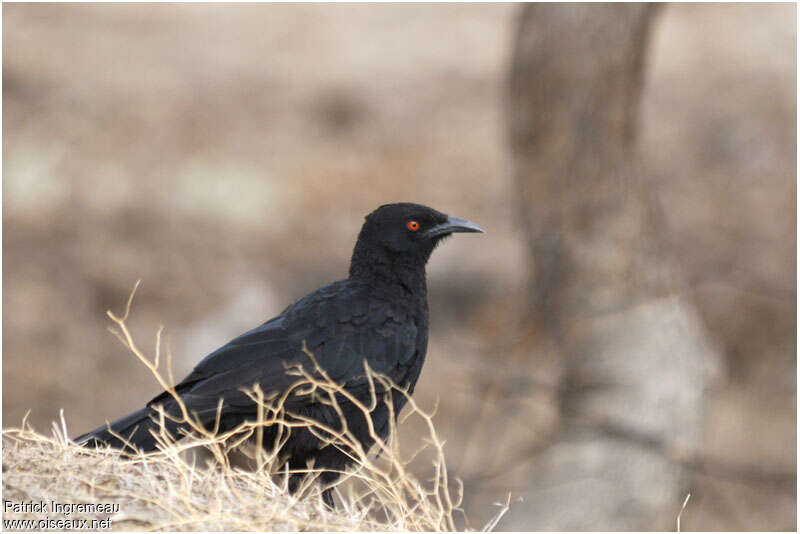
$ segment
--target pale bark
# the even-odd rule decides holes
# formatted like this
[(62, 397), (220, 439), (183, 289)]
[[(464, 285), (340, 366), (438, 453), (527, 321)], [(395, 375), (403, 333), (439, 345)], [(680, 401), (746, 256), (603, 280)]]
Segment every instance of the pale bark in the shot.
[(521, 219), (525, 225), (532, 269), (529, 299), (529, 324), (535, 335), (525, 337), (531, 357), (556, 362), (561, 421), (550, 445), (537, 455), (522, 505), (513, 507), (502, 528), (559, 530), (671, 529), (687, 489), (681, 467), (682, 458), (693, 455), (699, 446), (705, 395), (719, 361), (690, 302), (683, 295), (680, 277), (663, 246), (654, 199), (637, 163), (636, 140), (638, 104), (643, 85), (647, 43), (655, 8), (645, 4), (528, 4), (521, 10), (508, 94), (508, 121)]

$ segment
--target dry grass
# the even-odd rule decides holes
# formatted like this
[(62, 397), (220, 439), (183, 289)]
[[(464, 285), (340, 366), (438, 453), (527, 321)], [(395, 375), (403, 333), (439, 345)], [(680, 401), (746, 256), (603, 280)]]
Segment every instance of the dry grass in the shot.
[[(3, 431), (3, 487), (5, 500), (86, 504), (117, 503), (120, 511), (110, 515), (112, 528), (152, 530), (374, 530), (455, 531), (462, 493), (461, 483), (450, 484), (441, 440), (437, 436), (431, 415), (421, 410), (410, 396), (400, 424), (411, 418), (421, 418), (428, 432), (424, 446), (406, 457), (402, 452), (395, 427), (385, 441), (370, 426), (369, 431), (375, 442), (371, 452), (364, 449), (348, 428), (339, 403), (350, 402), (369, 415), (381, 401), (391, 405), (389, 390), (405, 392), (364, 366), (373, 393), (368, 403), (361, 402), (328, 377), (308, 350), (310, 371), (298, 365), (288, 371), (298, 379), (283, 395), (267, 397), (257, 388), (247, 392), (260, 407), (258, 420), (243, 423), (229, 432), (207, 427), (194, 418), (175, 392), (167, 354), (166, 375), (162, 370), (161, 329), (157, 333), (154, 355), (149, 359), (135, 342), (126, 324), (135, 291), (135, 287), (121, 318), (108, 311), (118, 338), (151, 372), (160, 385), (174, 397), (180, 406), (180, 416), (159, 411), (158, 452), (131, 455), (112, 449), (86, 449), (70, 441), (63, 415), (60, 424), (54, 423), (52, 438), (37, 433), (27, 424)], [(304, 426), (319, 438), (349, 455), (356, 466), (343, 473), (334, 487), (339, 503), (336, 511), (327, 510), (321, 499), (321, 487), (313, 466), (298, 472), (308, 475), (295, 496), (289, 493), (278, 450), (293, 429)], [(316, 421), (285, 411), (283, 404), (292, 395), (308, 395), (336, 410), (343, 424), (338, 428), (326, 427)], [(77, 510), (70, 514), (25, 512), (5, 514), (5, 519), (106, 519), (109, 515)], [(430, 457), (432, 470), (423, 482), (407, 469), (411, 460)], [(278, 425), (280, 431), (272, 453), (261, 447), (264, 426)], [(182, 436), (172, 436), (163, 429), (168, 417), (191, 429)], [(230, 461), (234, 450), (251, 456), (253, 469), (240, 467)], [(493, 528), (507, 508), (507, 503), (484, 528)]]
[[(144, 455), (131, 459), (110, 450), (87, 451), (56, 437), (50, 438), (23, 428), (4, 431), (3, 466), (4, 498), (16, 501), (55, 501), (65, 503), (119, 503), (121, 511), (111, 516), (112, 528), (127, 530), (339, 530), (390, 529), (392, 525), (382, 525), (367, 519), (362, 510), (347, 509), (340, 512), (329, 512), (314, 494), (303, 500), (295, 499), (263, 473), (226, 469), (219, 465), (200, 468), (173, 454)], [(7, 514), (4, 518), (42, 519), (45, 515), (34, 513)], [(105, 519), (106, 515), (74, 513), (70, 518)], [(63, 514), (46, 514), (51, 519), (67, 516)]]

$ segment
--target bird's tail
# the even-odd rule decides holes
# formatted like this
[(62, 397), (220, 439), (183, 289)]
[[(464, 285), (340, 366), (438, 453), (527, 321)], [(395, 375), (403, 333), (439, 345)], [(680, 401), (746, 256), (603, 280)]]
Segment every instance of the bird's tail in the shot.
[[(154, 434), (161, 430), (157, 412), (149, 406), (139, 410), (73, 439), (75, 442), (87, 447), (97, 447), (105, 445), (131, 452), (141, 451), (148, 452), (157, 449), (157, 441)], [(174, 436), (178, 425), (165, 417), (164, 424), (165, 430)]]

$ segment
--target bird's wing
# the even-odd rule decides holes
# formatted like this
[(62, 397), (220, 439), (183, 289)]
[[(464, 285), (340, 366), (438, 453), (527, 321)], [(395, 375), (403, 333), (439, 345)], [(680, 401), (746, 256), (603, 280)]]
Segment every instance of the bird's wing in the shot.
[[(238, 337), (204, 358), (176, 389), (191, 410), (203, 412), (216, 410), (220, 397), (224, 398), (225, 409), (248, 411), (254, 409), (253, 401), (241, 390), (257, 384), (266, 395), (284, 392), (301, 378), (287, 372), (288, 367), (299, 364), (308, 372), (319, 377), (309, 356), (303, 350), (303, 342), (319, 365), (333, 381), (345, 384), (347, 388), (360, 389), (369, 384), (364, 371), (365, 359), (374, 371), (387, 376), (394, 382), (400, 383), (415, 358), (417, 342), (417, 328), (409, 314), (400, 306), (365, 297), (364, 288), (342, 281), (321, 288), (287, 308), (281, 315)], [(162, 402), (170, 397), (167, 392), (152, 400), (150, 404)]]

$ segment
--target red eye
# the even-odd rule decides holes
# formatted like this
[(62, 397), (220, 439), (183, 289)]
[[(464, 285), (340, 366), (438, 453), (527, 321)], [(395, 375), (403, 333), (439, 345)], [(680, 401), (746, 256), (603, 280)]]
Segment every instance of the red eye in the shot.
[(407, 228), (412, 231), (417, 231), (420, 227), (420, 223), (415, 220), (409, 220), (407, 224)]

